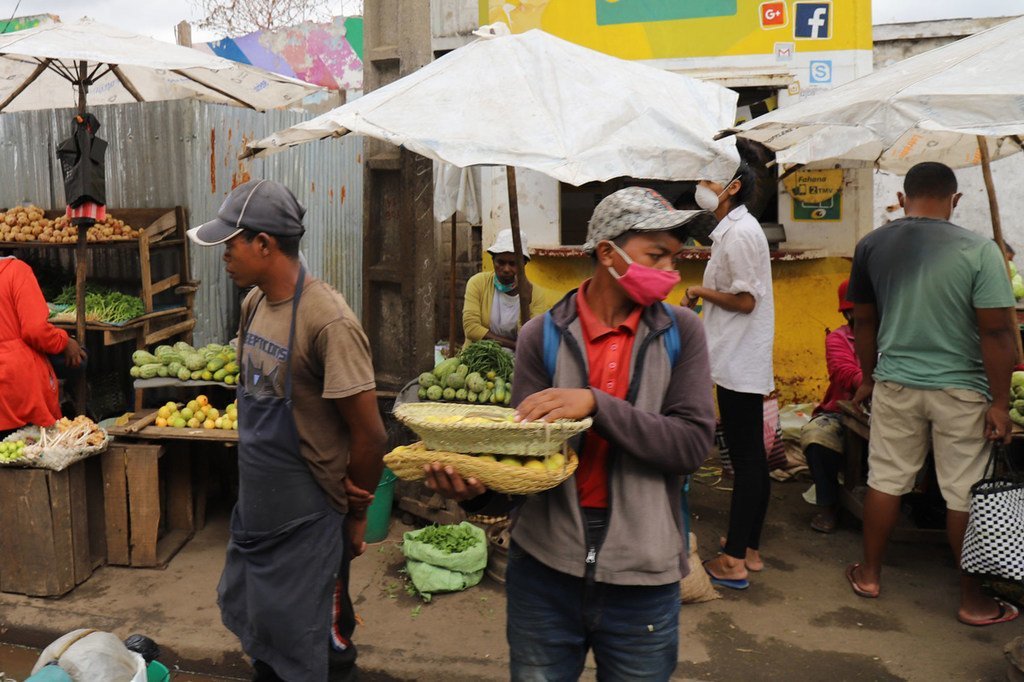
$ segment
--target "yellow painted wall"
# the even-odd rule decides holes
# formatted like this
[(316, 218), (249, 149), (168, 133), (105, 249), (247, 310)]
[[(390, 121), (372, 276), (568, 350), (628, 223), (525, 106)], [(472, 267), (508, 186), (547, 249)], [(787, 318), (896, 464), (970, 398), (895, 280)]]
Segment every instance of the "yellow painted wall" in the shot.
[[(772, 266), (776, 316), (774, 364), (779, 404), (819, 402), (828, 384), (824, 351), (825, 330), (837, 328), (845, 322), (838, 312), (837, 286), (849, 275), (850, 262), (844, 258), (825, 258), (805, 261), (773, 261)], [(537, 256), (527, 265), (527, 275), (531, 282), (562, 293), (577, 287), (593, 272), (592, 260), (585, 257), (547, 257)], [(669, 301), (680, 302), (685, 286), (700, 284), (705, 266), (702, 262), (685, 262), (681, 265), (682, 283), (670, 296)], [(485, 258), (484, 268), (491, 269), (490, 258)]]

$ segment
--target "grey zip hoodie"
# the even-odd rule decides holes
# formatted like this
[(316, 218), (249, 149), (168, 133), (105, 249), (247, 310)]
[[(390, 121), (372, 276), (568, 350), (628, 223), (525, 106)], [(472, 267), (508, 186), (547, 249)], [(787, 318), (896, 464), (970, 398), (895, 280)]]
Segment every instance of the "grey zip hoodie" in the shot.
[[(597, 407), (592, 428), (609, 441), (609, 521), (606, 539), (596, 558), (595, 579), (599, 582), (621, 585), (654, 586), (676, 582), (688, 573), (680, 505), (682, 477), (701, 467), (712, 447), (715, 421), (708, 355), (703, 325), (691, 310), (673, 306), (674, 321), (660, 303), (644, 309), (632, 351), (629, 392), (625, 401), (593, 388)], [(529, 554), (551, 568), (581, 578), (585, 573), (586, 552), (585, 530), (574, 477), (557, 488), (525, 498), (512, 531), (512, 539)], [(518, 405), (525, 397), (547, 388), (581, 388), (589, 386), (585, 341), (576, 308), (576, 292), (571, 292), (550, 311), (562, 337), (553, 381), (545, 368), (543, 353), (544, 319), (535, 317), (522, 328), (517, 345), (513, 405)], [(681, 350), (673, 368), (661, 337), (673, 322), (679, 329)], [(583, 435), (572, 444), (578, 453)]]

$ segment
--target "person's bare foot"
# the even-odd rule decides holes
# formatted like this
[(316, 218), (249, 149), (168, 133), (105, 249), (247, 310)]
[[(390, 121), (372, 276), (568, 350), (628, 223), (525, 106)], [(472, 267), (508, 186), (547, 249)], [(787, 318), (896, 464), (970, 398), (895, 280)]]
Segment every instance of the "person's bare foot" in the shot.
[(705, 562), (705, 566), (713, 576), (720, 579), (735, 580), (746, 580), (748, 577), (748, 572), (743, 560), (737, 559), (725, 554), (721, 554), (716, 557)]
[[(747, 548), (745, 555), (744, 564), (748, 571), (755, 572), (761, 572), (764, 568), (764, 564), (762, 559), (758, 550)], [(725, 537), (720, 537), (720, 547), (724, 550), (727, 541)]]

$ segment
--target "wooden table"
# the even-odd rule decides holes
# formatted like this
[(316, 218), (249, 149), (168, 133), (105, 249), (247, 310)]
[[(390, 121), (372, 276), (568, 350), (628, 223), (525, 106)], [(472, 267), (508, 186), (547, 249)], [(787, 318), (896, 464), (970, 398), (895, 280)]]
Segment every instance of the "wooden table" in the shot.
[(114, 439), (103, 457), (103, 476), (105, 492), (107, 555), (108, 563), (138, 567), (164, 566), (205, 523), (207, 459), (201, 457), (193, 458), (187, 443), (215, 443), (230, 447), (237, 445), (238, 435), (234, 430), (173, 428), (144, 425), (156, 410), (146, 410), (135, 414), (131, 423), (107, 429)]

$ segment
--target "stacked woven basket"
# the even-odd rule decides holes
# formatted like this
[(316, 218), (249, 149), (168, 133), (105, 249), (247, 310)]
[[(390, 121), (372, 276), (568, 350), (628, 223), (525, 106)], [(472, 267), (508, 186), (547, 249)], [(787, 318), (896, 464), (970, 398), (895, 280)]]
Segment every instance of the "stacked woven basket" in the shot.
[(512, 409), (488, 406), (430, 403), (402, 404), (395, 409), (395, 416), (421, 438), (421, 442), (397, 448), (385, 456), (385, 463), (402, 480), (417, 480), (424, 477), (423, 466), (435, 462), (451, 466), (465, 478), (474, 477), (491, 490), (509, 494), (533, 494), (556, 487), (574, 473), (578, 463), (577, 457), (567, 446), (568, 440), (591, 427), (591, 420), (544, 422), (514, 422)]

